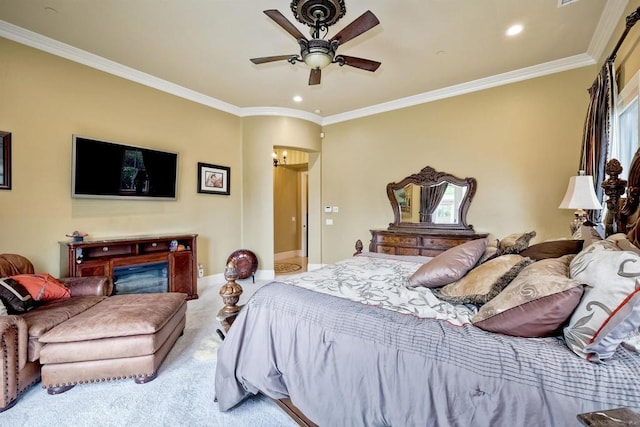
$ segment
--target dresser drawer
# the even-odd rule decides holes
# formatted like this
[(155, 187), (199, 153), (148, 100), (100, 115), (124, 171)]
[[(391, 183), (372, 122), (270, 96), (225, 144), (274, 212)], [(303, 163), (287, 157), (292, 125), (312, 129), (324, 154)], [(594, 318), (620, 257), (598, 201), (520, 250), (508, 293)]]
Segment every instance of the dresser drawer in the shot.
[(396, 255), (420, 255), (420, 249), (416, 248), (397, 247), (396, 250)]
[(390, 246), (384, 246), (378, 245), (375, 252), (395, 255), (396, 253), (396, 247)]
[(142, 253), (150, 252), (163, 251), (169, 251), (170, 241), (159, 241), (144, 243), (140, 245), (141, 249), (140, 249)]
[(434, 257), (444, 252), (444, 250), (434, 249), (421, 249), (420, 251), (420, 255), (430, 257)]
[(134, 253), (133, 249), (131, 245), (110, 245), (88, 247), (83, 249), (85, 259), (97, 258), (109, 256), (120, 255), (128, 255)]
[(414, 246), (418, 245), (418, 238), (414, 236), (399, 236), (383, 235), (378, 237), (378, 242), (383, 244), (392, 245), (399, 245)]
[(429, 248), (448, 249), (464, 243), (468, 241), (468, 239), (451, 238), (437, 237), (423, 237), (421, 246)]

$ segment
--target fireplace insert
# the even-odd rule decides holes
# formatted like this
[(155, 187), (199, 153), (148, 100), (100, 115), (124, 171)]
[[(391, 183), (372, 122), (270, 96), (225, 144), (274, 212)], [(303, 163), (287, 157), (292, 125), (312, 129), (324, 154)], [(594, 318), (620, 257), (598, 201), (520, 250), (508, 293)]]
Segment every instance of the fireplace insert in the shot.
[(168, 292), (168, 262), (156, 262), (150, 263), (123, 266), (114, 268), (113, 272), (114, 290), (114, 294), (149, 293)]

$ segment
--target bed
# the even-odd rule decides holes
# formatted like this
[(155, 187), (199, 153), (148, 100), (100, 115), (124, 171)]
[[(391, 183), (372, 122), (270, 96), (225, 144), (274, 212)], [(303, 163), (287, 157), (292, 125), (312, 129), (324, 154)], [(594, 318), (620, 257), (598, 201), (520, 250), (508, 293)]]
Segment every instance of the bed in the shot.
[[(635, 238), (636, 226), (629, 221), (638, 205), (635, 195), (640, 184), (640, 159), (635, 155), (629, 179), (630, 197), (619, 199), (622, 182), (614, 171), (604, 185), (610, 198), (607, 229), (612, 238), (598, 240), (583, 227), (581, 239), (549, 243), (564, 247), (562, 254), (550, 255), (549, 244), (538, 250), (533, 245), (506, 252), (498, 246), (498, 255), (483, 261), (489, 252), (487, 243), (472, 265), (451, 285), (427, 287), (413, 283), (429, 263), (434, 267), (443, 258), (363, 253), (312, 272), (297, 274), (261, 287), (240, 310), (219, 349), (215, 383), (216, 396), (221, 411), (231, 410), (249, 396), (260, 392), (279, 402), (300, 425), (349, 426), (478, 426), (523, 425), (563, 426), (578, 425), (577, 414), (623, 407), (640, 412), (640, 360), (638, 330), (640, 323), (640, 291), (635, 289), (636, 273), (626, 268), (640, 259)], [(530, 294), (540, 280), (534, 273), (551, 269), (561, 265), (558, 282), (535, 298), (500, 309), (498, 300), (515, 284), (522, 287), (520, 295)], [(509, 264), (498, 277), (487, 294), (454, 295), (459, 283), (468, 284), (476, 271), (509, 259)], [(510, 315), (536, 312), (525, 323), (515, 324)], [(618, 275), (602, 266), (614, 263), (627, 269)], [(610, 308), (595, 316), (587, 310), (606, 303)], [(608, 284), (615, 275), (614, 291), (591, 281), (596, 279)], [(616, 293), (615, 302), (602, 302)], [(581, 244), (567, 250), (570, 242)]]

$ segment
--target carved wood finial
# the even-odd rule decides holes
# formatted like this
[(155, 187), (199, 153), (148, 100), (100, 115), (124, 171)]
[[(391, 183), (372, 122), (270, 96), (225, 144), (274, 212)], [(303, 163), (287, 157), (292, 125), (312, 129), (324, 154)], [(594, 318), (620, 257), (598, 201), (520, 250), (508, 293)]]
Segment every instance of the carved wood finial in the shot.
[(619, 174), (623, 172), (623, 168), (617, 159), (612, 159), (605, 165), (605, 173), (610, 176), (601, 185), (607, 198), (607, 214), (604, 220), (605, 234), (607, 236), (620, 232), (626, 232), (623, 225), (623, 221), (620, 215), (620, 203), (621, 197), (625, 192), (627, 181), (619, 179)]
[(359, 238), (356, 242), (355, 246), (356, 252), (352, 255), (355, 256), (361, 254), (363, 249), (363, 244), (361, 240)]
[(230, 261), (225, 268), (224, 276), (227, 281), (226, 284), (221, 287), (219, 293), (224, 301), (224, 306), (221, 310), (222, 313), (231, 314), (236, 313), (241, 309), (237, 305), (239, 298), (243, 291), (242, 287), (235, 282), (238, 277), (238, 273), (234, 261)]

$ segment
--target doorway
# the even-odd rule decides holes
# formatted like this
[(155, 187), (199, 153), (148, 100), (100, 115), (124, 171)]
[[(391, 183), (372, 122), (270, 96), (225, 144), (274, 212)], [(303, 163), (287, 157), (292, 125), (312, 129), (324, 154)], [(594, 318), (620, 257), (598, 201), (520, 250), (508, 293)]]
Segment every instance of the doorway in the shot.
[(274, 214), (274, 268), (276, 276), (299, 273), (307, 271), (308, 259), (308, 153), (274, 146), (273, 156), (274, 160), (273, 186), (274, 190), (273, 198)]

